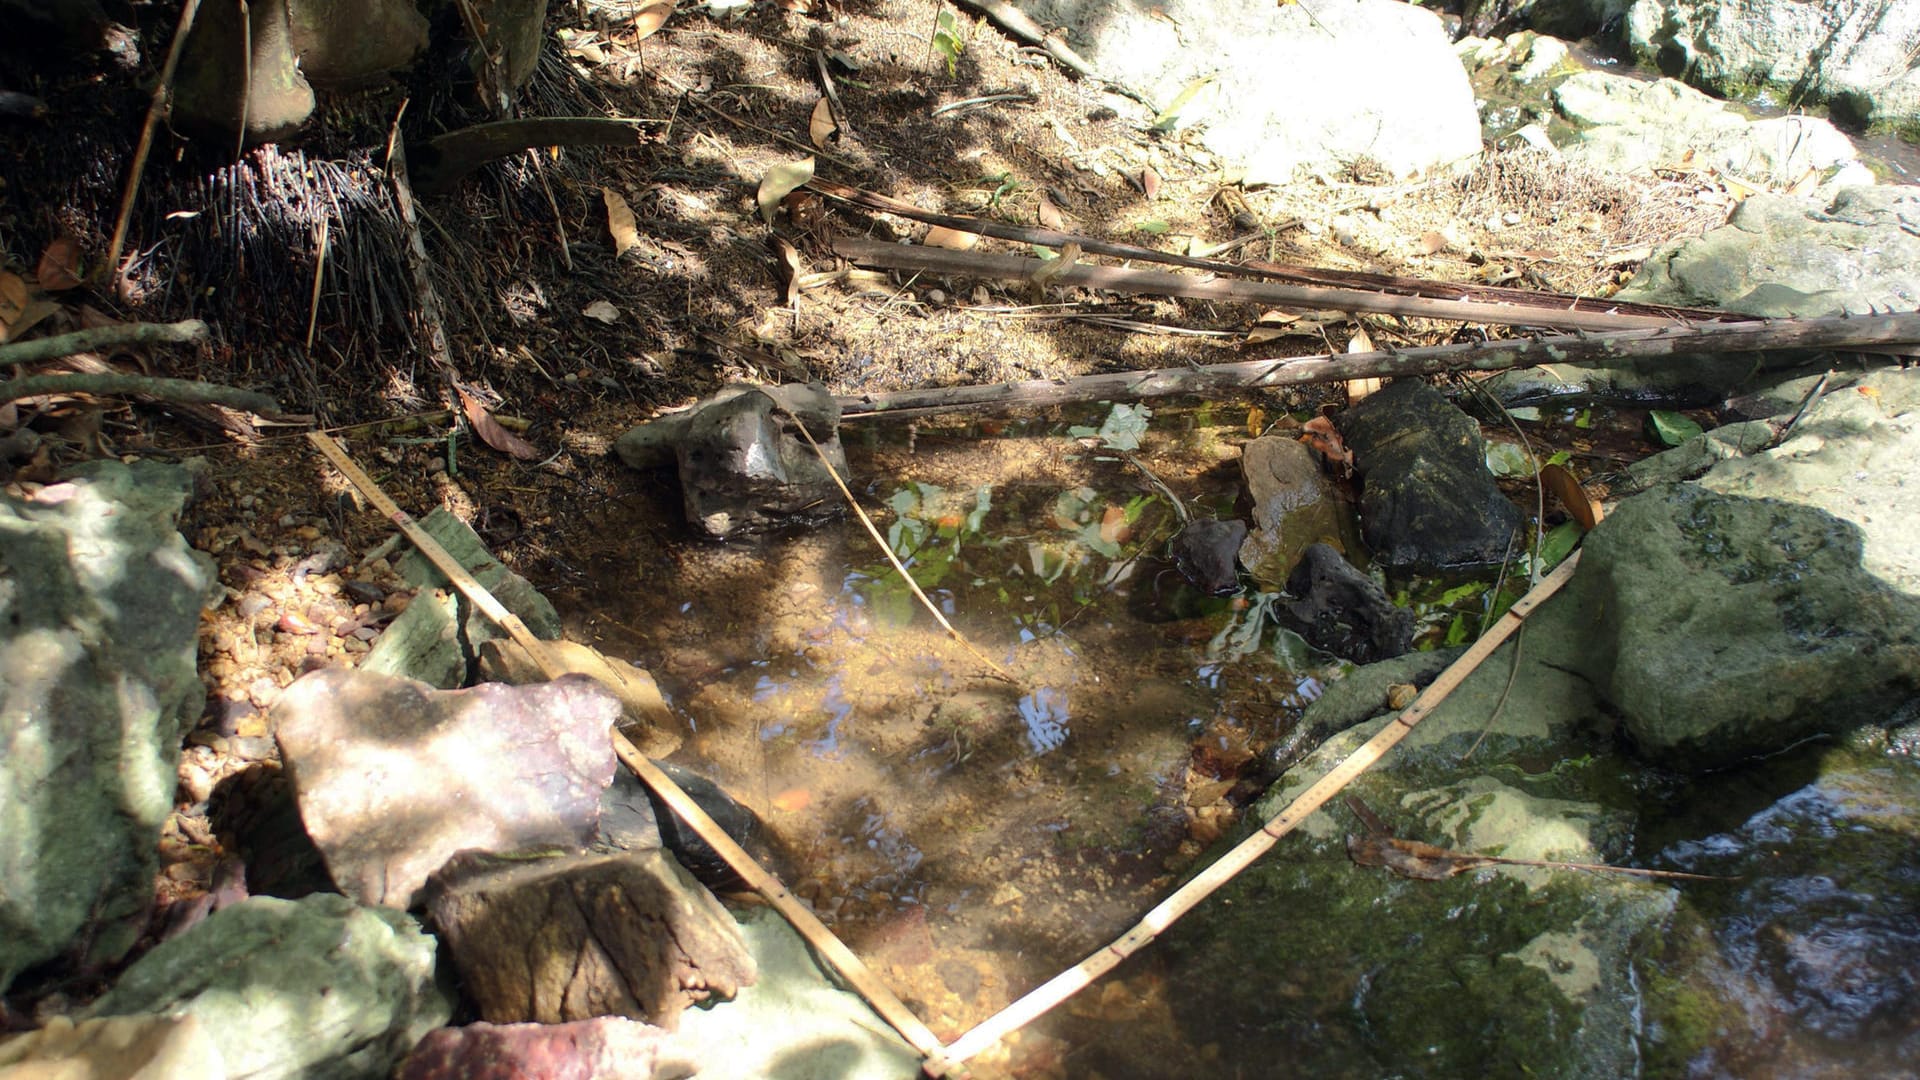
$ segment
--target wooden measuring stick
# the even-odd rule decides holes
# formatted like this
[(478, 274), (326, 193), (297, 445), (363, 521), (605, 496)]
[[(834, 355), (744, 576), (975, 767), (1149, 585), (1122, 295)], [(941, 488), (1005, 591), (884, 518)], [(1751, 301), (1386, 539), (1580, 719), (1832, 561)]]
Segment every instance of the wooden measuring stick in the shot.
[(1390, 723), (1310, 787), (1260, 829), (1160, 903), (1120, 938), (1063, 972), (961, 1036), (946, 1048), (947, 1061), (964, 1062), (1021, 1028), (1087, 986), (1159, 936), (1177, 920), (1251, 864), (1398, 743), (1520, 626), (1524, 618), (1571, 579), (1580, 554), (1577, 550), (1517, 602), (1490, 629)]
[[(694, 800), (616, 729), (610, 732), (615, 754), (728, 863), (729, 867), (763, 898), (926, 1060), (922, 1069), (932, 1076), (947, 1076), (952, 1067), (937, 1036), (799, 900), (741, 848)], [(550, 679), (568, 673), (546, 646), (429, 534), (379, 488), (376, 482), (355, 464), (338, 442), (322, 432), (309, 432), (308, 437), (327, 459), (401, 531), (453, 584), (530, 655)]]

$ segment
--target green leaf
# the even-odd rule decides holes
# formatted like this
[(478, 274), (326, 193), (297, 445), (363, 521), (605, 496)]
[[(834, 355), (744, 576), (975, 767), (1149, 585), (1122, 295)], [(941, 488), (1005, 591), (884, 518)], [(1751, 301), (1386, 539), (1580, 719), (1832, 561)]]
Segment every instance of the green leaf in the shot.
[(1571, 452), (1564, 450), (1554, 452), (1544, 464), (1551, 465), (1566, 466), (1571, 460)]
[(957, 60), (964, 51), (965, 44), (961, 37), (957, 21), (951, 11), (941, 10), (937, 18), (936, 29), (932, 38), (932, 47), (944, 57), (949, 77), (954, 77), (957, 69)]
[(992, 484), (982, 486), (976, 491), (975, 507), (965, 518), (965, 530), (970, 533), (976, 533), (980, 531), (992, 505)]
[(1542, 541), (1540, 550), (1541, 572), (1549, 571), (1563, 561), (1571, 552), (1581, 537), (1581, 530), (1577, 522), (1567, 521), (1551, 530)]
[(1171, 227), (1169, 223), (1163, 220), (1154, 219), (1139, 223), (1137, 227), (1139, 231), (1152, 235), (1160, 235), (1169, 231)]
[(1487, 582), (1472, 582), (1455, 587), (1444, 592), (1438, 601), (1438, 605), (1442, 607), (1449, 607), (1485, 591), (1488, 587)]
[(1593, 412), (1591, 408), (1587, 408), (1580, 411), (1574, 421), (1574, 426), (1579, 429), (1591, 429), (1593, 421)]
[(1214, 76), (1206, 76), (1195, 80), (1186, 85), (1168, 106), (1157, 114), (1149, 130), (1158, 133), (1172, 130), (1179, 122), (1181, 111), (1191, 104), (1196, 97), (1214, 81)]
[(1521, 406), (1507, 409), (1508, 416), (1520, 421), (1537, 422), (1541, 419), (1541, 410), (1536, 406)]
[(1466, 643), (1469, 635), (1466, 619), (1464, 615), (1456, 615), (1451, 621), (1443, 642), (1445, 647), (1455, 647)]
[(1665, 410), (1651, 410), (1647, 417), (1647, 429), (1651, 440), (1668, 447), (1674, 447), (1695, 436), (1702, 434), (1703, 430), (1699, 424), (1679, 413)]

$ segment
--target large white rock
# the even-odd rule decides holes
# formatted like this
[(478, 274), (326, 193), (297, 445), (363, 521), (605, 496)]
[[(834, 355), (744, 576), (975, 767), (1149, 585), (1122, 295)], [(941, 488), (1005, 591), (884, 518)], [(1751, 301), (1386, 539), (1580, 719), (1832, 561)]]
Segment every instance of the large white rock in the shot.
[(1634, 51), (1671, 72), (1686, 71), (1688, 81), (1737, 97), (1746, 88), (1766, 88), (1794, 93), (1801, 103), (1837, 103), (1866, 120), (1900, 123), (1920, 120), (1920, 71), (1911, 66), (1914, 43), (1920, 40), (1920, 3), (1908, 0), (1637, 0), (1627, 13), (1626, 27)]
[(1164, 0), (1156, 4), (1089, 4), (1079, 0), (1034, 0), (1027, 8), (1036, 19), (1069, 27), (1069, 41), (1106, 76), (1144, 94), (1164, 109), (1198, 80), (1211, 77), (1213, 82), (1180, 109), (1179, 125), (1205, 124), (1204, 140), (1211, 149), (1245, 170), (1248, 183), (1285, 183), (1302, 171), (1330, 171), (1366, 158), (1400, 178), (1474, 158), (1481, 146), (1480, 126), (1470, 85), (1437, 15), (1396, 0), (1306, 0), (1281, 7), (1270, 0)]

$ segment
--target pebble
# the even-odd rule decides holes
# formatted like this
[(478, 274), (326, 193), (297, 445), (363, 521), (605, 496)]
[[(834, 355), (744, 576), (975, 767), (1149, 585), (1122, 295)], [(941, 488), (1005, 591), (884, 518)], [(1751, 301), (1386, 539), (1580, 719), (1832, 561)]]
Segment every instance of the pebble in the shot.
[(272, 677), (263, 675), (253, 680), (247, 687), (248, 699), (256, 706), (263, 709), (269, 707), (280, 695), (280, 686)]
[(370, 647), (367, 641), (362, 640), (357, 637), (349, 637), (343, 641), (343, 649), (350, 654), (357, 654), (369, 651)]
[(252, 592), (242, 597), (236, 607), (238, 614), (244, 619), (250, 620), (272, 605), (272, 599), (262, 593)]
[(215, 727), (219, 734), (230, 737), (242, 733), (242, 727), (250, 717), (259, 716), (258, 710), (250, 701), (243, 699), (225, 699), (217, 707), (217, 716)]
[[(379, 604), (386, 596), (385, 590), (369, 582), (352, 579), (345, 579), (342, 584), (347, 594), (362, 605)], [(356, 607), (356, 614), (366, 614), (362, 607)]]
[(251, 737), (237, 738), (228, 741), (233, 753), (244, 760), (257, 761), (269, 759), (277, 752), (273, 738), (262, 736)]

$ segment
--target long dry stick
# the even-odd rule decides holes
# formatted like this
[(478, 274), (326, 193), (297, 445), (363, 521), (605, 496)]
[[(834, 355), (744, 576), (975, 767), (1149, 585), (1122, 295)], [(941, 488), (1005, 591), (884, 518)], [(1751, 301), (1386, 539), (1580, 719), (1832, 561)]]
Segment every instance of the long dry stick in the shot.
[[(946, 1075), (944, 1051), (938, 1038), (855, 955), (770, 873), (763, 868), (671, 779), (615, 728), (610, 733), (616, 755), (709, 844), (735, 873), (777, 910), (907, 1042), (928, 1059), (925, 1068), (934, 1076)], [(477, 581), (465, 567), (384, 493), (375, 481), (356, 465), (339, 443), (323, 433), (310, 432), (307, 439), (477, 607), (521, 646), (549, 678), (558, 678), (569, 670), (524, 624)]]
[(975, 1027), (945, 1048), (947, 1062), (964, 1062), (1069, 998), (1159, 936), (1183, 915), (1247, 867), (1398, 743), (1507, 638), (1535, 608), (1570, 580), (1580, 558), (1577, 550), (1514, 606), (1393, 721), (1307, 789), (1263, 827), (1163, 901), (1121, 937)]
[(1920, 351), (1920, 313), (1764, 321), (1478, 342), (1385, 352), (1264, 359), (1210, 365), (1114, 372), (1071, 378), (905, 391), (839, 398), (843, 419), (852, 420), (882, 414), (908, 416), (962, 409), (1004, 409), (1096, 401), (1127, 401), (1169, 396), (1205, 396), (1281, 386), (1459, 371), (1488, 371), (1535, 365), (1588, 363), (1685, 354), (1892, 347), (1903, 352)]
[(813, 450), (841, 493), (888, 561), (905, 582), (915, 596), (947, 634), (999, 677), (1011, 683), (1019, 684), (1020, 680), (977, 648), (947, 620), (921, 588), (892, 550), (826, 456), (824, 452), (796, 414), (776, 402)]
[[(1058, 270), (1051, 283), (1125, 293), (1253, 303), (1270, 306), (1372, 313), (1489, 324), (1538, 326), (1601, 332), (1676, 326), (1675, 318), (1518, 304), (1386, 294), (1369, 290), (1223, 278), (1081, 263)], [(1053, 262), (1030, 257), (907, 245), (850, 237), (833, 241), (834, 252), (858, 264), (871, 267), (1028, 282)]]
[(1183, 255), (1100, 237), (1016, 224), (983, 217), (937, 213), (891, 197), (816, 176), (805, 186), (811, 190), (860, 207), (925, 223), (1029, 245), (1058, 248), (1077, 243), (1085, 253), (1181, 267), (1227, 277), (1259, 278), (1301, 285), (1364, 290), (1429, 298), (1504, 303), (1530, 308), (1650, 316), (1669, 321), (1745, 321), (1753, 317), (1723, 311), (1580, 297), (1572, 295), (1314, 267), (1292, 267), (1263, 262), (1233, 263), (1221, 259)]
[(144, 169), (160, 119), (167, 109), (174, 75), (199, 6), (199, 0), (185, 0), (177, 23), (177, 27), (155, 89), (135, 151), (104, 267), (114, 276), (117, 292), (124, 270), (119, 265), (130, 221)]

